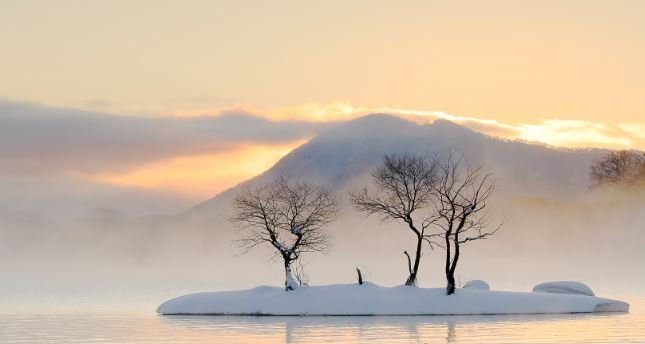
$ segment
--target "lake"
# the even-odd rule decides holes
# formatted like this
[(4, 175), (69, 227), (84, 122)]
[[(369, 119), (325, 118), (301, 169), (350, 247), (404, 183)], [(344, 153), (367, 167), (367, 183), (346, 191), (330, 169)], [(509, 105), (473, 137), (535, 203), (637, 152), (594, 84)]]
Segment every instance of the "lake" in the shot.
[(645, 343), (645, 299), (624, 298), (631, 306), (631, 312), (624, 314), (515, 315), (509, 316), (378, 316), (348, 317), (245, 317), (223, 316), (157, 316), (152, 308), (149, 312), (118, 313), (113, 311), (88, 313), (80, 311), (66, 313), (34, 314), (27, 313), (5, 314), (0, 313), (0, 343), (253, 343), (483, 343)]

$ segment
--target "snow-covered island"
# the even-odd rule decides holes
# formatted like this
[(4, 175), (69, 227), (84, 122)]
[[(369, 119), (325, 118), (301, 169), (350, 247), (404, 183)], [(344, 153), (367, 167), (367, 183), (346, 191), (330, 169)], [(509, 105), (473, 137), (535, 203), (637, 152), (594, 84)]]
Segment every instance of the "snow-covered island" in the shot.
[(458, 288), (454, 295), (446, 295), (446, 288), (420, 288), (408, 286), (384, 287), (369, 283), (302, 287), (289, 291), (277, 287), (263, 286), (247, 290), (199, 293), (186, 295), (166, 301), (158, 307), (157, 313), (167, 315), (284, 315), (300, 316), (361, 315), (482, 315), (505, 314), (550, 314), (612, 312), (629, 312), (629, 304), (625, 302), (575, 293), (568, 289), (568, 294), (552, 293), (547, 291), (525, 292), (494, 291), (471, 288)]

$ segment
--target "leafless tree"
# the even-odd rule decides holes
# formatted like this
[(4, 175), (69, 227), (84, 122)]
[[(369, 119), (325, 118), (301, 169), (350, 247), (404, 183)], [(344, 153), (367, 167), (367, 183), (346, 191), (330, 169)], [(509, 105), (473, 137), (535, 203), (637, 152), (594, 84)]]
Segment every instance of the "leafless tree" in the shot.
[(294, 279), (292, 273), (292, 263), (296, 262), (303, 253), (320, 252), (325, 251), (328, 247), (328, 237), (324, 227), (334, 220), (338, 211), (337, 202), (328, 188), (303, 182), (291, 183), (285, 178), (279, 177), (269, 184), (261, 187), (245, 189), (238, 194), (234, 201), (234, 211), (231, 220), (239, 226), (246, 234), (240, 241), (241, 246), (248, 250), (260, 245), (269, 245), (273, 247), (278, 257), (282, 258), (285, 270), (285, 290), (289, 291), (298, 287), (298, 283)]
[(486, 203), (493, 193), (495, 186), (491, 180), (491, 175), (482, 173), (481, 168), (473, 168), (468, 164), (464, 162), (462, 156), (457, 157), (453, 154), (449, 154), (447, 158), (443, 159), (435, 156), (433, 165), (438, 168), (437, 182), (433, 184), (435, 218), (433, 224), (440, 229), (443, 240), (442, 246), (446, 251), (445, 268), (445, 273), (447, 281), (447, 295), (455, 294), (455, 273), (461, 253), (461, 245), (474, 240), (486, 239), (492, 235), (500, 228), (501, 224), (491, 230), (486, 230), (489, 223), (489, 216)]
[(413, 264), (407, 251), (404, 252), (408, 261), (408, 275), (405, 284), (409, 286), (416, 285), (418, 271), (422, 254), (424, 240), (432, 245), (434, 236), (426, 232), (431, 224), (432, 216), (427, 211), (432, 199), (432, 184), (436, 181), (435, 169), (424, 156), (403, 155), (386, 155), (382, 164), (373, 171), (372, 175), (376, 190), (369, 190), (365, 187), (360, 191), (351, 193), (350, 196), (355, 208), (370, 215), (378, 215), (383, 220), (394, 220), (403, 223), (414, 235), (416, 239), (416, 246)]
[(622, 150), (609, 153), (592, 164), (590, 168), (590, 177), (592, 185), (613, 184), (631, 184), (635, 182), (645, 182), (645, 153), (632, 150)]

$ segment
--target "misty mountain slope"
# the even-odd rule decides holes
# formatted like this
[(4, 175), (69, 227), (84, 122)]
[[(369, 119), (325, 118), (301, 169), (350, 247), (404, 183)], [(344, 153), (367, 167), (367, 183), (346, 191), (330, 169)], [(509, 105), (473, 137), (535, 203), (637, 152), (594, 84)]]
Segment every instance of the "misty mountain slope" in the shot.
[[(592, 160), (604, 154), (604, 150), (594, 149), (584, 150), (558, 149), (541, 145), (499, 139), (482, 134), (448, 121), (440, 120), (424, 125), (386, 114), (373, 114), (331, 127), (284, 157), (269, 170), (241, 185), (267, 183), (280, 174), (295, 179), (303, 179), (329, 185), (339, 191), (345, 191), (367, 176), (381, 161), (385, 154), (399, 153), (425, 154), (430, 153), (445, 154), (450, 151), (461, 153), (474, 165), (483, 165), (485, 170), (493, 173), (501, 193), (535, 197), (558, 198), (574, 197), (588, 188), (588, 170)], [(230, 207), (230, 202), (238, 187), (234, 187), (189, 210), (186, 215), (205, 216), (209, 214), (222, 213), (222, 207)]]

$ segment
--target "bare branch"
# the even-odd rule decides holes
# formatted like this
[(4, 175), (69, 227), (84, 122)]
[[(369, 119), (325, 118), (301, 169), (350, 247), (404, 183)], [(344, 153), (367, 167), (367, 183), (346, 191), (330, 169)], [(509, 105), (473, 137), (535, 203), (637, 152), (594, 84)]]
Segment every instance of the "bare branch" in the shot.
[(302, 182), (298, 183), (290, 183), (286, 178), (278, 177), (272, 183), (258, 188), (242, 190), (237, 196), (234, 201), (233, 213), (230, 219), (235, 224), (244, 232), (245, 236), (238, 240), (239, 245), (247, 251), (259, 245), (270, 245), (275, 248), (277, 254), (283, 258), (288, 275), (290, 272), (290, 264), (298, 259), (302, 253), (323, 252), (329, 247), (329, 237), (324, 229), (328, 224), (334, 220), (338, 212), (337, 202), (328, 188)]

